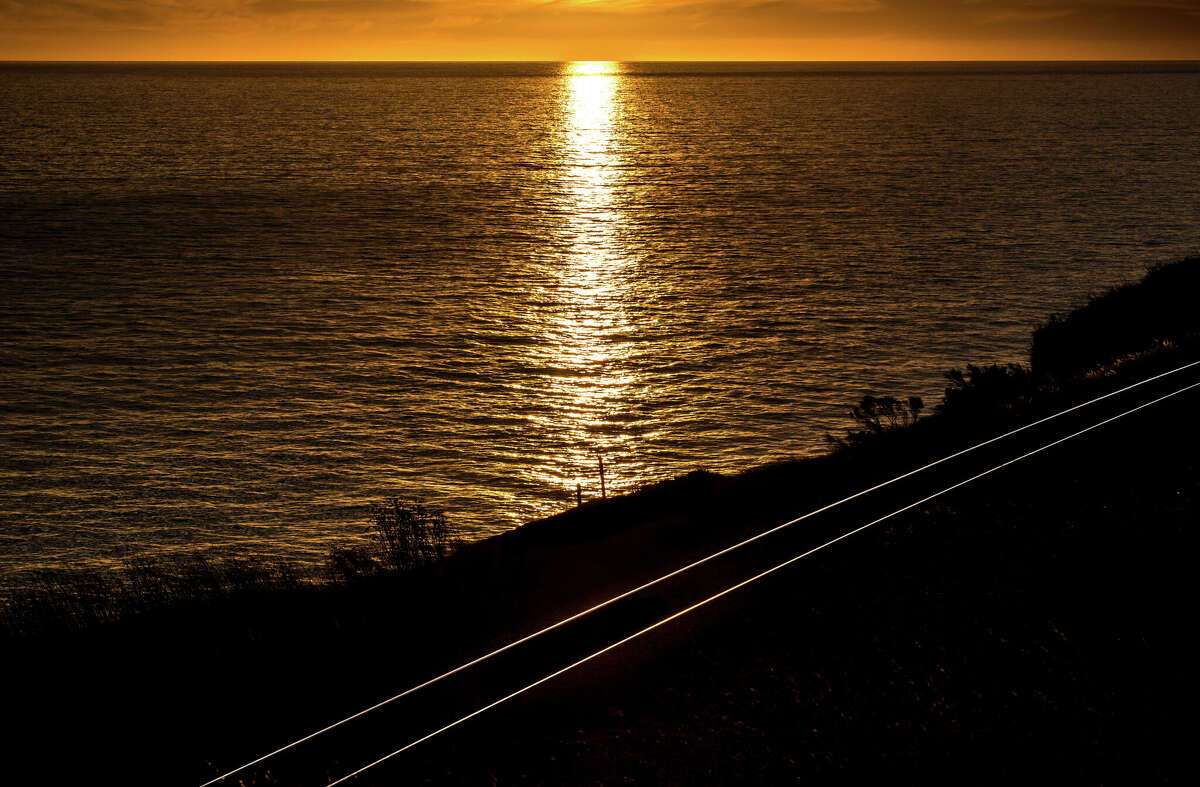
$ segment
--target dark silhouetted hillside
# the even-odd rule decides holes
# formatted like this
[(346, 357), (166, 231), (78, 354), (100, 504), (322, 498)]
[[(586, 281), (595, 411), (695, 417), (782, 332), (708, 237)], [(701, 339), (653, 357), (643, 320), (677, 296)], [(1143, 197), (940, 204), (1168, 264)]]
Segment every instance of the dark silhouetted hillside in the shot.
[(1142, 352), (1157, 341), (1195, 342), (1200, 335), (1200, 308), (1197, 304), (1197, 296), (1200, 292), (1200, 257), (1193, 257), (1181, 262), (1154, 268), (1138, 283), (1114, 288), (1063, 318), (1054, 318), (1034, 333), (1031, 349), (1032, 372), (1041, 375), (1068, 376), (1082, 373), (1128, 354)]

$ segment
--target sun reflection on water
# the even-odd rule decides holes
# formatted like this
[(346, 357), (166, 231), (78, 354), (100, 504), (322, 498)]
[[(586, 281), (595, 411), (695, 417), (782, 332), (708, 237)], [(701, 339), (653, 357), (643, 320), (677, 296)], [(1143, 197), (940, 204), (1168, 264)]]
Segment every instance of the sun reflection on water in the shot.
[(626, 304), (630, 281), (630, 260), (621, 240), (624, 218), (618, 199), (621, 153), (617, 132), (620, 113), (620, 64), (608, 62), (579, 62), (568, 64), (563, 71), (563, 148), (560, 173), (564, 206), (561, 223), (556, 229), (564, 254), (555, 259), (552, 272), (551, 306), (546, 328), (545, 362), (552, 368), (551, 393), (556, 406), (544, 425), (562, 436), (564, 455), (545, 468), (543, 481), (573, 488), (581, 482), (588, 497), (599, 493), (596, 453), (608, 455), (610, 488), (620, 488), (630, 479), (613, 457), (630, 438), (623, 426), (622, 410), (628, 399), (628, 390), (635, 382), (627, 364), (631, 330)]

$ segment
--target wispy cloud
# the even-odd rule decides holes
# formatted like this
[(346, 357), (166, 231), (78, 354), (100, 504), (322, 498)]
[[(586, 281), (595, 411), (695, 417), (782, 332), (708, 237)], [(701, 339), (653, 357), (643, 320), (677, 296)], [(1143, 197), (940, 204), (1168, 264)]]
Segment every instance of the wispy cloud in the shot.
[(281, 14), (311, 12), (331, 12), (354, 13), (374, 12), (378, 13), (401, 12), (415, 10), (424, 10), (436, 4), (427, 0), (249, 0), (248, 9), (268, 14)]
[(1172, 41), (1170, 52), (1200, 52), (1200, 0), (0, 0), (0, 58), (20, 43), (20, 54), (45, 50), (48, 58), (65, 49), (114, 51), (135, 31), (140, 45), (152, 51), (154, 30), (166, 48), (186, 39), (198, 53), (206, 40), (236, 41), (251, 50), (257, 40), (277, 55), (317, 57), (340, 56), (356, 51), (355, 35), (370, 40), (371, 51), (402, 57), (421, 57), (419, 46), (437, 46), (438, 53), (498, 52), (496, 42), (510, 42), (515, 57), (522, 51), (632, 51), (639, 54), (716, 51), (723, 41), (738, 42), (739, 51), (754, 53), (751, 41), (828, 40), (951, 42), (962, 48), (974, 40), (993, 42), (1072, 41), (1077, 47), (1099, 40), (1125, 42), (1127, 51), (1140, 51), (1138, 42)]

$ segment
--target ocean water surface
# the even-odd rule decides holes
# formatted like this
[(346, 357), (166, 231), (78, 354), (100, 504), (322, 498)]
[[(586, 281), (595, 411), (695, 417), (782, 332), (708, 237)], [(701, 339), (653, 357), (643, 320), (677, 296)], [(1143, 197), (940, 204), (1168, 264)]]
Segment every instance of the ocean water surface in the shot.
[(1185, 64), (569, 64), (157, 65), (0, 65), (0, 580), (15, 580), (36, 568), (104, 565), (131, 556), (198, 551), (319, 561), (329, 545), (361, 531), (369, 502), (393, 494), (425, 497), (467, 538), (490, 534), (573, 505), (576, 484), (598, 495), (597, 455), (603, 455), (611, 492), (703, 467), (723, 472), (824, 450), (824, 435), (847, 427), (846, 407), (865, 393), (937, 396), (950, 366), (1023, 360), (1033, 325), (1108, 286), (1137, 278), (1147, 265), (1200, 251), (1200, 66)]

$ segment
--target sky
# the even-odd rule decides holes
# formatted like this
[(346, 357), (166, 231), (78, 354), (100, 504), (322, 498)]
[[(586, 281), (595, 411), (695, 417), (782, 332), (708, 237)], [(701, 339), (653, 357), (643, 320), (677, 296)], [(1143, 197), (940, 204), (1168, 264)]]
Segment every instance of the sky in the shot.
[(0, 60), (931, 60), (1014, 59), (1200, 59), (1200, 0), (0, 0)]

